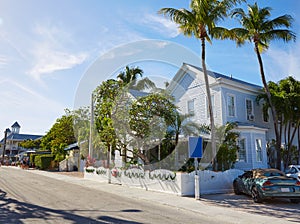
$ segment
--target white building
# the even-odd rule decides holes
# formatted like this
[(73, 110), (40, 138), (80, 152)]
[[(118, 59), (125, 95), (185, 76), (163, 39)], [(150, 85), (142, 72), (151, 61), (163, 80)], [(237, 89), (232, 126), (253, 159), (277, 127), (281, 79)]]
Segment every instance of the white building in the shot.
[[(219, 126), (224, 125), (228, 122), (237, 122), (238, 126), (236, 131), (240, 133), (239, 141), (238, 143), (240, 148), (237, 156), (238, 158), (235, 164), (235, 168), (241, 169), (264, 168), (268, 167), (268, 161), (266, 149), (267, 142), (274, 138), (272, 126), (273, 124), (265, 119), (262, 114), (262, 108), (256, 102), (256, 97), (262, 91), (262, 87), (242, 81), (237, 79), (213, 72), (209, 72), (209, 78), (215, 123), (215, 126)], [(184, 63), (172, 80), (168, 88), (171, 93), (175, 98), (175, 102), (182, 114), (193, 114), (193, 121), (202, 124), (210, 124), (205, 86), (204, 75), (202, 69), (192, 65)]]

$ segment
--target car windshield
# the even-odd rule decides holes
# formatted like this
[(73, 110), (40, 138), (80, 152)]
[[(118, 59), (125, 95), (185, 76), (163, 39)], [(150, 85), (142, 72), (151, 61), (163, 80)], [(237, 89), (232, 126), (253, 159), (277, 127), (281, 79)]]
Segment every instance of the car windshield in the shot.
[(267, 177), (278, 176), (283, 176), (283, 174), (276, 172), (264, 172), (266, 173), (262, 173), (262, 175)]

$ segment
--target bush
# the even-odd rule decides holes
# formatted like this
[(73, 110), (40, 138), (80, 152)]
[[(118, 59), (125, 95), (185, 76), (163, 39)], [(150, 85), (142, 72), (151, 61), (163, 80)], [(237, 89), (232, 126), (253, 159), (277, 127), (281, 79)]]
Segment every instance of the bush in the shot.
[(40, 169), (45, 170), (49, 168), (51, 164), (51, 162), (54, 158), (54, 155), (50, 154), (46, 154), (48, 155), (36, 155), (34, 161), (36, 167)]

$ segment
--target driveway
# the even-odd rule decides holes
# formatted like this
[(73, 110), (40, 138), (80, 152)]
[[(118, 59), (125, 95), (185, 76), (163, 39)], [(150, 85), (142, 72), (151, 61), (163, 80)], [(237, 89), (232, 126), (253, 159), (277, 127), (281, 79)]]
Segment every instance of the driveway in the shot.
[(224, 207), (233, 208), (237, 210), (255, 214), (264, 215), (270, 216), (278, 218), (284, 218), (291, 222), (299, 223), (300, 217), (300, 204), (296, 204), (292, 203), (288, 200), (282, 199), (273, 199), (267, 200), (262, 203), (254, 203), (250, 197), (243, 195), (237, 195), (233, 194), (227, 194), (205, 195), (201, 196), (201, 200), (206, 203), (210, 205), (215, 205)]

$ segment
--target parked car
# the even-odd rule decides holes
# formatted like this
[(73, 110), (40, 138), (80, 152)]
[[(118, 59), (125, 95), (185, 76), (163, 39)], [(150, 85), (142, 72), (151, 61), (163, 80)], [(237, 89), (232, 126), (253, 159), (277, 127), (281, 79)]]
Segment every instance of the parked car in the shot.
[(237, 177), (233, 182), (233, 186), (235, 194), (244, 194), (252, 196), (253, 201), (257, 203), (261, 203), (264, 199), (271, 198), (285, 198), (290, 199), (291, 202), (296, 203), (300, 203), (300, 181), (296, 179), (286, 176), (284, 172), (276, 169), (252, 169), (254, 170), (247, 171), (243, 174)]
[(286, 174), (286, 176), (296, 178), (297, 180), (297, 177), (299, 181), (300, 179), (300, 165), (290, 165), (285, 172)]

